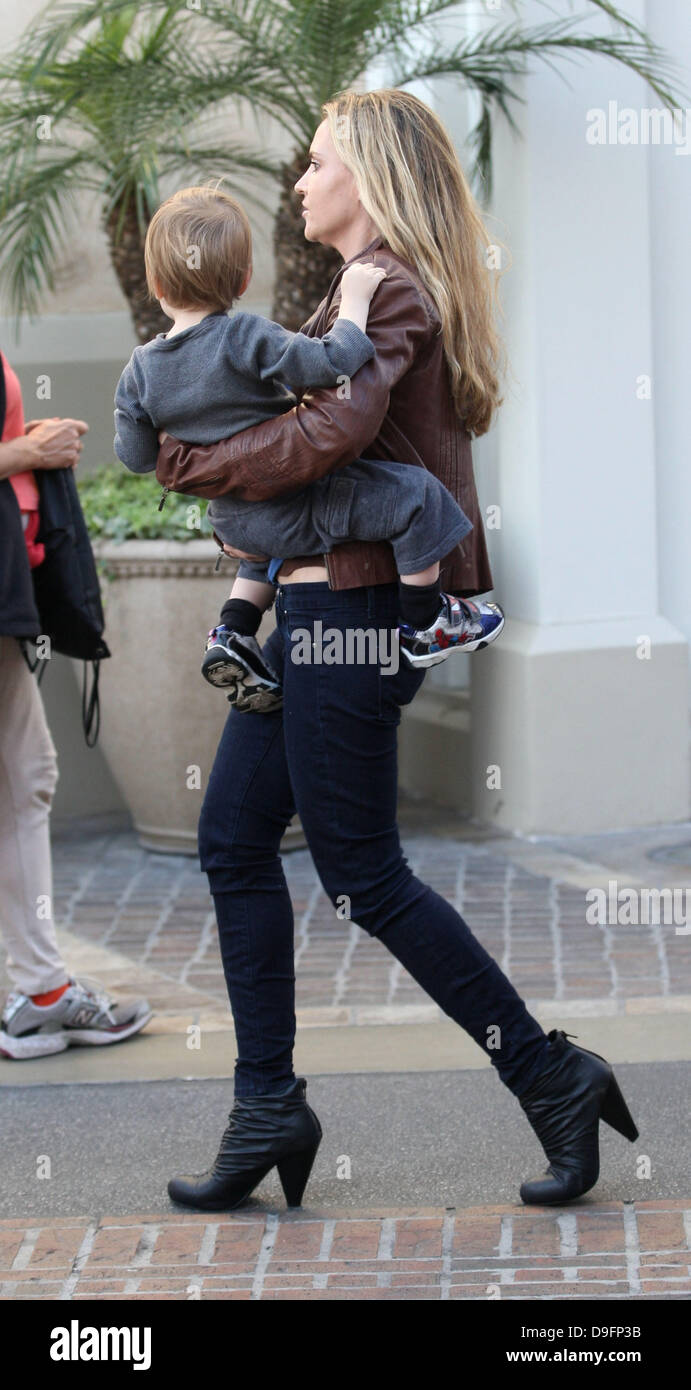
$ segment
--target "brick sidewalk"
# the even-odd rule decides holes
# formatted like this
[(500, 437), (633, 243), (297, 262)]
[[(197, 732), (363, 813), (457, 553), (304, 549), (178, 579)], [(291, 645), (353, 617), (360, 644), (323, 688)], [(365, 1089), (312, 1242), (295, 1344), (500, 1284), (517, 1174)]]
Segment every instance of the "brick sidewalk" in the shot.
[(469, 1209), (403, 1209), (383, 1211), (253, 1211), (251, 1206), (237, 1214), (115, 1217), (60, 1219), (35, 1226), (23, 1219), (0, 1221), (0, 1298), (7, 1300), (126, 1300), (167, 1299), (323, 1300), (652, 1299), (688, 1298), (691, 1291), (691, 1207), (682, 1201), (590, 1203), (556, 1209), (493, 1205)]
[[(585, 921), (586, 889), (559, 877), (559, 863), (552, 874), (532, 872), (514, 859), (516, 847), (490, 839), (481, 844), (416, 832), (401, 835), (412, 870), (456, 906), (531, 1008), (538, 1001), (591, 1001), (595, 1011), (623, 1008), (629, 1000), (648, 1000), (648, 1007), (691, 994), (691, 955), (687, 937), (675, 934), (674, 926), (632, 925), (603, 928)], [(167, 1015), (218, 1012), (227, 1024), (227, 997), (208, 885), (196, 858), (153, 854), (141, 849), (133, 831), (60, 835), (54, 847), (56, 921), (82, 948), (103, 952), (95, 968), (87, 970), (114, 991), (146, 993), (161, 1023)], [(295, 913), (296, 1007), (302, 1022), (369, 1022), (368, 1010), (387, 1011), (391, 1022), (445, 1017), (382, 944), (350, 921), (340, 919), (320, 885), (308, 850), (285, 854), (283, 863)], [(668, 866), (645, 865), (648, 883), (667, 881)], [(9, 984), (0, 970), (0, 993)]]

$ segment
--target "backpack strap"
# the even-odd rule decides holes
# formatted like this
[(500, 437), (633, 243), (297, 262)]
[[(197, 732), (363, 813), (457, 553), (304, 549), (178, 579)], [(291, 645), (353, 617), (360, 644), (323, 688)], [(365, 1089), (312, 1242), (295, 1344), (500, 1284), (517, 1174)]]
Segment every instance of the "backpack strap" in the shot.
[[(82, 694), (82, 721), (86, 745), (91, 748), (96, 745), (100, 730), (100, 699), (99, 688), (100, 658), (84, 662)], [(18, 639), (22, 654), (31, 673), (35, 674), (38, 667), (37, 684), (42, 682), (48, 662), (35, 657), (33, 664), (29, 655), (27, 639)], [(90, 664), (92, 668), (92, 683), (90, 692), (87, 696), (87, 669)]]
[[(100, 667), (100, 657), (89, 662), (85, 661), (84, 666), (82, 696), (82, 720), (86, 745), (91, 748), (97, 744), (100, 728), (100, 699), (98, 686)], [(90, 663), (92, 670), (92, 682), (91, 691), (87, 698), (87, 668)]]

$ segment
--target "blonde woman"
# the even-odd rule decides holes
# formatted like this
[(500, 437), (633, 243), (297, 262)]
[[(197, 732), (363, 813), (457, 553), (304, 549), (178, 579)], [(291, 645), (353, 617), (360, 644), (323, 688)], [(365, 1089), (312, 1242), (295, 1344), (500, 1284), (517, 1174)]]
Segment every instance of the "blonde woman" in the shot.
[[(273, 1166), (277, 1166), (288, 1204), (299, 1205), (322, 1137), (320, 1122), (306, 1101), (306, 1081), (293, 1073), (294, 1009), (293, 913), (279, 854), (282, 835), (297, 809), (321, 883), (334, 905), (347, 902), (352, 920), (382, 943), (448, 1015), (473, 1037), (519, 1102), (550, 1159), (544, 1176), (522, 1183), (520, 1197), (527, 1203), (564, 1203), (591, 1189), (599, 1175), (598, 1125), (601, 1117), (633, 1141), (638, 1133), (607, 1061), (572, 1044), (561, 1029), (545, 1034), (499, 967), (447, 900), (413, 875), (402, 853), (397, 828), (397, 730), (402, 706), (412, 701), (427, 673), (401, 662), (397, 673), (383, 672), (378, 651), (369, 661), (296, 660), (296, 638), (307, 631), (310, 646), (326, 628), (342, 635), (344, 652), (356, 631), (394, 629), (398, 595), (393, 554), (385, 542), (348, 541), (348, 494), (343, 490), (343, 543), (326, 555), (293, 558), (278, 571), (277, 628), (263, 648), (268, 663), (283, 675), (283, 708), (260, 716), (231, 708), (206, 791), (199, 827), (200, 861), (209, 878), (237, 1041), (234, 1103), (217, 1159), (204, 1175), (173, 1178), (168, 1193), (177, 1202), (206, 1210), (240, 1206)], [(377, 351), (351, 380), (350, 398), (321, 389), (287, 413), (205, 448), (166, 439), (159, 456), (159, 480), (213, 497), (236, 488), (241, 497), (258, 501), (306, 485), (360, 456), (426, 465), (446, 486), (473, 522), (473, 530), (440, 565), (443, 588), (466, 602), (493, 587), (473, 475), (470, 438), (486, 433), (500, 402), (499, 345), (493, 321), (494, 284), (485, 256), (488, 237), (450, 138), (435, 113), (415, 97), (398, 89), (344, 94), (327, 103), (311, 146), (309, 166), (298, 182), (306, 239), (335, 247), (345, 262), (303, 332), (322, 336), (337, 316), (344, 268), (359, 260), (387, 270), (371, 306), (367, 332)]]

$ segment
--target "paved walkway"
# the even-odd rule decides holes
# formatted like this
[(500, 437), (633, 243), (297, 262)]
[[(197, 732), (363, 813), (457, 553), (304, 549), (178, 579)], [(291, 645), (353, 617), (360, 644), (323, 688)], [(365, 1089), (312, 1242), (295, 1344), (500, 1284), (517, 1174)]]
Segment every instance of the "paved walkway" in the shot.
[[(414, 871), (455, 904), (544, 1024), (579, 1033), (619, 1066), (642, 1133), (635, 1147), (602, 1128), (603, 1175), (591, 1198), (557, 1209), (481, 1204), (515, 1192), (515, 1173), (537, 1172), (535, 1140), (509, 1094), (487, 1072), (487, 1060), (373, 938), (339, 917), (321, 889), (307, 850), (287, 854), (284, 863), (295, 911), (298, 1037), (295, 1068), (311, 1078), (312, 1097), (320, 1088), (334, 1160), (350, 1147), (359, 1155), (360, 1189), (324, 1203), (325, 1176), (311, 1180), (315, 1206), (287, 1212), (269, 1178), (261, 1196), (234, 1214), (172, 1213), (163, 1180), (191, 1146), (200, 1172), (220, 1132), (234, 1056), (228, 1007), (207, 883), (194, 859), (145, 853), (132, 833), (72, 826), (54, 835), (56, 915), (66, 958), (75, 972), (93, 974), (114, 992), (147, 994), (157, 1014), (140, 1037), (113, 1049), (76, 1049), (55, 1058), (0, 1066), (11, 1143), (5, 1210), (25, 1216), (0, 1221), (0, 1299), (465, 1299), (680, 1299), (691, 1292), (691, 1209), (679, 1118), (691, 1007), (691, 944), (684, 929), (612, 918), (603, 926), (585, 919), (589, 889), (684, 889), (691, 885), (691, 823), (598, 837), (522, 839), (505, 836), (415, 805), (400, 820), (403, 847)], [(128, 1153), (143, 1188), (134, 1186), (124, 1214), (117, 1214)], [(371, 1119), (381, 1111), (395, 1163), (369, 1152), (380, 1131)], [(54, 1162), (53, 1182), (37, 1184), (36, 1157), (47, 1149)], [(105, 1147), (102, 1164), (83, 1143), (73, 1154), (79, 1135), (97, 1135)], [(200, 1024), (201, 1050), (190, 1051), (190, 1024)], [(404, 1205), (419, 1197), (456, 1206)], [(152, 1108), (162, 1112), (153, 1125), (159, 1149), (151, 1150)], [(642, 1176), (653, 1201), (637, 1200)], [(465, 1117), (462, 1155), (454, 1128)], [(649, 1160), (650, 1173), (637, 1170), (641, 1155)], [(411, 1129), (410, 1115), (428, 1117)]]
[(64, 1300), (282, 1300), (472, 1300), (687, 1299), (691, 1290), (691, 1206), (675, 1201), (595, 1204), (585, 1211), (488, 1206), (465, 1210), (420, 1208), (373, 1212), (308, 1211), (205, 1218), (192, 1214), (168, 1219), (150, 1215), (55, 1220), (46, 1224), (0, 1221), (0, 1298)]
[[(673, 925), (615, 924), (604, 926), (586, 921), (587, 891), (616, 882), (618, 887), (672, 889), (686, 884), (691, 911), (691, 824), (618, 835), (532, 841), (499, 835), (427, 810), (427, 814), (412, 807), (402, 822), (401, 842), (413, 870), (455, 905), (531, 1007), (549, 1001), (569, 1006), (567, 1012), (618, 1013), (645, 1008), (655, 1012), (691, 1001), (691, 940)], [(88, 833), (79, 825), (55, 838), (55, 912), (74, 966), (98, 976), (108, 988), (146, 993), (157, 1013), (155, 1028), (187, 1027), (191, 1019), (228, 1024), (228, 1006), (211, 900), (196, 858), (154, 854), (141, 849), (133, 832)], [(338, 915), (321, 887), (307, 849), (284, 855), (284, 867), (294, 907), (298, 1023), (309, 1024), (435, 1021), (445, 1016), (379, 941)], [(664, 856), (670, 846), (678, 860)]]

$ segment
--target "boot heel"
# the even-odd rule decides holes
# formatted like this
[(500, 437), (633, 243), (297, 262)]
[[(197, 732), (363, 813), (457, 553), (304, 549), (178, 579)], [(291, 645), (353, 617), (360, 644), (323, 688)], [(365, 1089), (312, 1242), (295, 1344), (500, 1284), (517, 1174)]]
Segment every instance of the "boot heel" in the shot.
[(315, 1144), (296, 1153), (287, 1155), (277, 1163), (277, 1169), (286, 1200), (287, 1206), (300, 1206), (302, 1198), (321, 1141), (321, 1137)]
[(629, 1110), (613, 1073), (612, 1073), (608, 1088), (604, 1096), (599, 1117), (607, 1123), (624, 1137), (633, 1143), (639, 1136), (639, 1132)]

